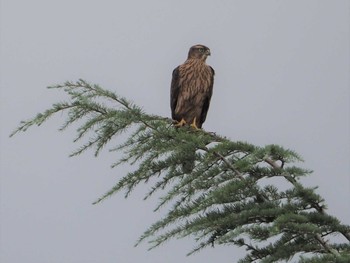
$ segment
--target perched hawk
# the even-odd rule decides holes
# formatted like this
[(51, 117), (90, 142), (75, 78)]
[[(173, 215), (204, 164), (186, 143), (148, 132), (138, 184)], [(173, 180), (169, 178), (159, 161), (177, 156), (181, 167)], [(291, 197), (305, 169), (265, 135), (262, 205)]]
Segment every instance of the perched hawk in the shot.
[(171, 103), (172, 119), (177, 122), (176, 126), (182, 126), (187, 124), (196, 129), (200, 129), (206, 118), (213, 90), (214, 74), (213, 68), (206, 64), (206, 58), (211, 54), (209, 48), (203, 45), (195, 45), (190, 48), (187, 60), (181, 65), (174, 69), (172, 76), (171, 89)]

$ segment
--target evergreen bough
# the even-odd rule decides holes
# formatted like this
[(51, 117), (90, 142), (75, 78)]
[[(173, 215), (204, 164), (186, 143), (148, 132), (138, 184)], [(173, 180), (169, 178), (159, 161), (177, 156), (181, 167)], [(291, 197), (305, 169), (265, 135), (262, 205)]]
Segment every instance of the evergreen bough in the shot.
[[(89, 149), (94, 149), (96, 157), (105, 146), (122, 133), (128, 133), (127, 139), (109, 150), (121, 152), (122, 156), (112, 167), (127, 163), (134, 169), (123, 177), (106, 193), (93, 204), (98, 203), (120, 191), (125, 191), (126, 198), (138, 184), (150, 184), (149, 190), (145, 195), (145, 200), (157, 192), (161, 193), (155, 212), (165, 206), (169, 209), (165, 216), (149, 227), (140, 238), (136, 244), (148, 239), (152, 249), (172, 238), (194, 236), (198, 245), (189, 254), (196, 252), (208, 246), (221, 245), (234, 245), (246, 248), (247, 255), (237, 262), (273, 262), (290, 260), (307, 263), (320, 262), (350, 262), (350, 226), (342, 224), (336, 217), (327, 214), (324, 200), (315, 192), (315, 188), (304, 187), (298, 179), (311, 173), (311, 171), (293, 165), (303, 159), (296, 153), (277, 145), (258, 147), (246, 142), (236, 141), (202, 130), (196, 131), (190, 128), (174, 128), (171, 119), (145, 113), (141, 108), (112, 92), (95, 85), (80, 80), (57, 85), (48, 88), (64, 90), (70, 97), (69, 101), (54, 104), (51, 108), (22, 123), (11, 135), (25, 131), (33, 125), (40, 125), (53, 115), (60, 112), (67, 112), (67, 118), (60, 130), (64, 130), (72, 124), (76, 123), (80, 124), (74, 142), (86, 140), (71, 156), (79, 155)], [(195, 167), (191, 172), (185, 173), (182, 168), (188, 157), (192, 158), (195, 151)], [(282, 180), (286, 185), (285, 190), (279, 189), (274, 185)]]

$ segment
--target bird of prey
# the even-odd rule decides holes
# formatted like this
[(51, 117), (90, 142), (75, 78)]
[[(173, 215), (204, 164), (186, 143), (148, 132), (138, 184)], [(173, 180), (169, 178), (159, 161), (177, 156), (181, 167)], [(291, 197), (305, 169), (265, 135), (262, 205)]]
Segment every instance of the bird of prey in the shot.
[(213, 89), (214, 75), (215, 73), (212, 67), (206, 64), (206, 60), (209, 55), (211, 55), (209, 48), (203, 45), (194, 45), (189, 50), (187, 60), (181, 65), (174, 69), (172, 75), (170, 103), (171, 107), (172, 119), (176, 121), (176, 126), (181, 127), (179, 126), (189, 125), (195, 129), (200, 129), (206, 118), (209, 107)]

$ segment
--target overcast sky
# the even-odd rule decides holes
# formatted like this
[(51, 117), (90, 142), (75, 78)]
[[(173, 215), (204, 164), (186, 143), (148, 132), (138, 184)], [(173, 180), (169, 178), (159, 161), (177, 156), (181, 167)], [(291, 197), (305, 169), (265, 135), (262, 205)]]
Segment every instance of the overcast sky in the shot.
[(1, 0), (1, 112), (1, 204), (0, 261), (4, 263), (87, 263), (135, 262), (154, 263), (235, 262), (244, 255), (244, 250), (228, 247), (209, 248), (190, 257), (184, 256), (196, 245), (193, 239), (174, 240), (155, 250), (147, 251), (147, 244), (134, 248), (135, 241), (150, 224), (161, 217), (162, 213), (153, 213), (157, 200), (142, 201), (142, 195), (149, 186), (143, 185), (126, 201), (121, 193), (96, 206), (90, 204), (111, 187), (127, 171), (122, 168), (112, 169), (109, 167), (119, 156), (105, 151), (96, 159), (91, 152), (73, 159), (67, 156), (79, 145), (73, 145), (74, 129), (61, 133), (57, 131), (66, 116), (58, 115), (43, 126), (9, 139), (8, 136), (21, 120), (29, 118), (67, 97), (62, 93), (44, 88), (50, 85), (81, 78), (111, 90), (130, 99), (150, 113), (170, 117), (169, 92), (172, 69), (185, 61), (189, 46), (200, 43), (210, 47), (212, 54), (207, 61), (216, 71), (213, 99), (204, 128), (229, 137), (233, 140), (246, 141), (261, 146), (273, 143), (295, 150), (305, 158), (303, 165), (315, 172), (303, 181), (306, 185), (319, 186), (318, 192), (326, 199), (330, 212), (349, 225), (350, 176), (349, 95), (350, 63), (349, 0), (317, 1), (231, 1), (151, 0), (147, 1), (33, 0)]

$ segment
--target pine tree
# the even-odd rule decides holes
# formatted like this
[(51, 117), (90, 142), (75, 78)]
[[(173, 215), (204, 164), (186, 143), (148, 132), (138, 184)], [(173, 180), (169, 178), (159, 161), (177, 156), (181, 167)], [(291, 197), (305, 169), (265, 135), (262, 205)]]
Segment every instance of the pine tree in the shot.
[[(60, 112), (67, 112), (67, 118), (60, 130), (64, 130), (74, 123), (80, 123), (74, 142), (86, 140), (71, 156), (79, 155), (89, 149), (93, 149), (96, 155), (117, 136), (125, 132), (129, 135), (125, 141), (110, 150), (122, 152), (122, 156), (112, 167), (127, 163), (135, 169), (121, 178), (111, 189), (95, 202), (95, 205), (117, 192), (124, 191), (127, 198), (137, 185), (146, 183), (152, 185), (145, 196), (145, 200), (157, 192), (162, 193), (155, 211), (167, 206), (168, 210), (165, 216), (149, 227), (140, 238), (137, 244), (147, 239), (153, 248), (174, 237), (194, 236), (198, 246), (188, 254), (196, 252), (208, 246), (223, 245), (234, 245), (246, 248), (247, 255), (237, 262), (278, 262), (291, 260), (301, 262), (350, 262), (350, 226), (342, 224), (336, 217), (327, 214), (325, 201), (315, 192), (316, 188), (304, 187), (300, 182), (301, 177), (309, 175), (311, 171), (295, 166), (296, 162), (302, 161), (301, 157), (293, 151), (277, 145), (271, 145), (260, 147), (245, 142), (233, 141), (214, 133), (186, 128), (174, 129), (171, 119), (145, 113), (141, 108), (112, 92), (81, 80), (57, 85), (48, 88), (64, 90), (70, 97), (69, 101), (55, 104), (49, 109), (22, 123), (11, 135), (25, 131), (33, 125), (40, 125), (53, 115)], [(186, 174), (182, 167), (188, 157), (188, 153), (195, 154), (195, 168)], [(275, 186), (277, 179), (285, 181), (287, 189), (282, 191)]]

